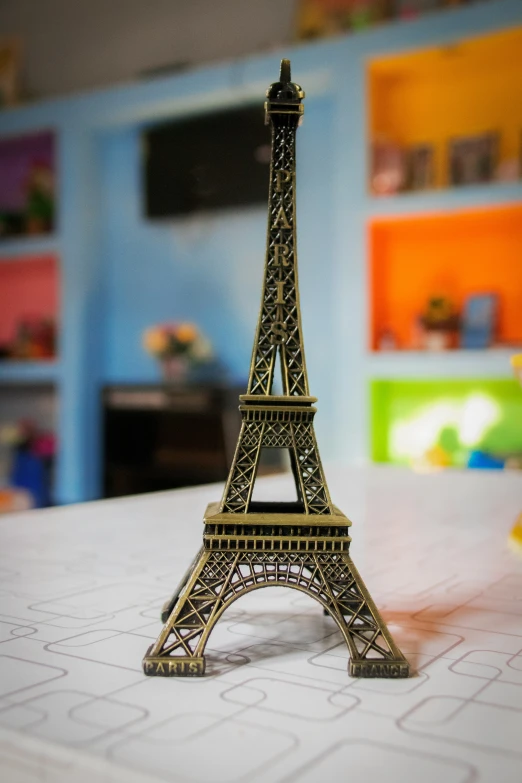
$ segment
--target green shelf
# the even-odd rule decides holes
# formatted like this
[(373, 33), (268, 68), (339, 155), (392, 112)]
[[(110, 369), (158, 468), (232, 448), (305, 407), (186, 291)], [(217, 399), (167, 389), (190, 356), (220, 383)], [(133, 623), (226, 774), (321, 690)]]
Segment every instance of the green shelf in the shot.
[(471, 450), (480, 450), (499, 457), (522, 452), (522, 391), (518, 383), (511, 379), (462, 379), (440, 378), (431, 380), (393, 379), (377, 379), (370, 382), (371, 402), (371, 456), (374, 461), (401, 464), (412, 464), (432, 448), (439, 447), (449, 456), (451, 465), (464, 466)]

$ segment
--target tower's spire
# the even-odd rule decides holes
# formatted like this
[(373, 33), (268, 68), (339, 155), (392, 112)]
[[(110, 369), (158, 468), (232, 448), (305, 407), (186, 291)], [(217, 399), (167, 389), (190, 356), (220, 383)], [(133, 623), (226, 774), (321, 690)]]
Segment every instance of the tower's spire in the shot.
[(282, 59), (280, 67), (280, 83), (287, 83), (291, 81), (291, 65), (289, 59)]
[[(279, 81), (272, 83), (266, 93), (267, 100), (265, 104), (266, 120), (268, 122), (272, 114), (286, 115), (287, 124), (294, 125), (296, 119), (298, 121), (303, 112), (302, 100), (306, 96), (300, 85), (291, 81), (291, 67), (289, 59), (282, 59), (280, 67), (280, 72)], [(293, 118), (288, 116), (293, 114)]]

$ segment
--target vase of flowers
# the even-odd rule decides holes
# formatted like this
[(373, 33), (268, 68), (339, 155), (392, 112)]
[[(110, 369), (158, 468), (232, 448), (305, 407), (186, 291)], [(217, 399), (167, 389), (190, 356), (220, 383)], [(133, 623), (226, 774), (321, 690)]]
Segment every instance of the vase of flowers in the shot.
[(148, 328), (143, 334), (143, 346), (147, 352), (157, 358), (160, 363), (164, 382), (181, 384), (186, 381), (190, 371), (195, 366), (208, 362), (212, 357), (212, 348), (210, 343), (195, 324), (187, 322), (161, 324)]

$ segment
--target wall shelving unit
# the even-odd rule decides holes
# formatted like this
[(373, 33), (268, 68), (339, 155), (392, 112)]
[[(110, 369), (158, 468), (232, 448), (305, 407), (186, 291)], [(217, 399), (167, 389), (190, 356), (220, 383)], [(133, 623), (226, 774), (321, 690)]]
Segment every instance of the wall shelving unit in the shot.
[(458, 349), (433, 353), (425, 351), (377, 351), (369, 353), (365, 359), (367, 378), (386, 378), (390, 379), (411, 378), (473, 378), (505, 378), (509, 375), (510, 358), (517, 350), (512, 348), (497, 348), (481, 350), (466, 350)]
[[(429, 448), (436, 446), (444, 426), (442, 413), (444, 409), (453, 427), (456, 410), (465, 418), (465, 396), (484, 393), (498, 409), (504, 425), (496, 439), (483, 432), (475, 445), (508, 451), (510, 447), (522, 451), (522, 443), (508, 435), (519, 423), (516, 413), (517, 386), (509, 377), (509, 358), (522, 344), (522, 181), (495, 181), (452, 187), (449, 178), (449, 140), (493, 131), (498, 139), (497, 171), (508, 168), (522, 178), (522, 110), (513, 107), (514, 96), (522, 97), (522, 63), (517, 54), (522, 48), (522, 26), (507, 30), (493, 30), (481, 36), (465, 36), (450, 43), (370, 59), (367, 68), (369, 107), (368, 146), (378, 139), (390, 140), (406, 150), (416, 145), (427, 145), (433, 150), (434, 176), (432, 189), (367, 198), (368, 243), (369, 343), (366, 372), (371, 388), (371, 457), (380, 461), (407, 461), (407, 448), (397, 446), (397, 432), (407, 431), (407, 421), (415, 421), (418, 430), (431, 430)], [(468, 295), (495, 292), (499, 302), (496, 346), (481, 350), (450, 350), (435, 354), (412, 350), (414, 321), (423, 310), (430, 295), (443, 294), (461, 310)], [(379, 336), (388, 331), (396, 337), (397, 350), (379, 352)]]
[(21, 257), (44, 255), (59, 255), (60, 249), (59, 238), (54, 234), (50, 236), (19, 237), (7, 239), (0, 239), (0, 261), (3, 259), (15, 259)]
[[(59, 243), (56, 231), (56, 201), (52, 192), (56, 174), (56, 134), (44, 125), (16, 134), (4, 134), (0, 140), (0, 342), (2, 349), (0, 360), (0, 425), (19, 419), (30, 419), (45, 431), (56, 431), (60, 378), (60, 361), (56, 356), (50, 357), (52, 335), (60, 320), (60, 274)], [(16, 354), (18, 358), (5, 358), (5, 347)], [(7, 450), (4, 444), (0, 457), (5, 457)], [(4, 473), (9, 461), (2, 459)], [(23, 327), (30, 331), (23, 338)]]
[[(263, 210), (194, 219), (161, 226), (143, 220), (139, 194), (140, 132), (145, 125), (169, 118), (261, 100), (266, 87), (274, 78), (281, 56), (291, 56), (293, 75), (306, 89), (305, 121), (298, 136), (299, 174), (300, 276), (308, 369), (313, 393), (319, 397), (318, 432), (323, 460), (364, 460), (372, 457), (372, 381), (393, 382), (421, 377), (510, 381), (509, 349), (479, 353), (457, 351), (443, 356), (398, 352), (394, 355), (369, 351), (373, 301), (369, 294), (371, 243), (369, 225), (477, 210), (504, 209), (522, 204), (522, 182), (498, 182), (445, 189), (443, 154), (445, 134), (490, 130), (472, 122), (448, 129), (439, 124), (436, 137), (428, 138), (419, 124), (411, 143), (429, 141), (440, 149), (437, 189), (378, 198), (368, 193), (368, 148), (373, 128), (389, 121), (372, 113), (371, 92), (388, 90), (387, 81), (405, 63), (418, 69), (417, 95), (432, 61), (439, 64), (450, 56), (500, 58), (487, 84), (490, 104), (492, 79), (502, 81), (514, 112), (511, 121), (502, 110), (498, 120), (503, 158), (513, 156), (522, 123), (518, 65), (507, 75), (507, 50), (518, 45), (522, 23), (522, 4), (517, 0), (490, 0), (445, 10), (414, 20), (400, 21), (355, 35), (325, 40), (153, 80), (30, 105), (0, 113), (0, 136), (7, 137), (52, 128), (57, 138), (59, 225), (55, 236), (0, 243), (0, 258), (53, 252), (60, 258), (60, 357), (56, 364), (0, 368), (0, 384), (25, 379), (29, 383), (50, 380), (59, 388), (58, 431), (60, 450), (56, 474), (56, 498), (63, 503), (96, 498), (100, 493), (99, 394), (104, 384), (157, 380), (156, 366), (140, 353), (139, 336), (144, 326), (177, 313), (198, 321), (212, 337), (235, 382), (242, 381), (248, 361), (258, 305), (266, 216)], [(388, 115), (394, 122), (412, 93), (397, 87)], [(439, 119), (446, 114), (444, 84), (436, 86)], [(197, 310), (184, 310), (193, 301)]]
[[(6, 242), (7, 246), (0, 255), (0, 340), (2, 344), (11, 344), (23, 321), (50, 318), (57, 324), (59, 317), (60, 283), (60, 268), (58, 256), (48, 251), (55, 248), (54, 243), (44, 240), (41, 244), (36, 237), (29, 240), (19, 238)], [(60, 363), (58, 358), (43, 357), (35, 358), (0, 359), (0, 426), (18, 419), (30, 419), (46, 432), (55, 432), (57, 423), (56, 411), (59, 403)], [(51, 487), (51, 499), (54, 495), (54, 487)], [(0, 451), (6, 453), (4, 445)]]
[(481, 207), (504, 206), (511, 204), (518, 204), (522, 202), (522, 182), (491, 182), (486, 184), (470, 185), (442, 189), (411, 192), (403, 192), (388, 196), (368, 196), (365, 205), (365, 210), (368, 217), (400, 216), (421, 213), (433, 213), (441, 211), (464, 209), (480, 209)]
[(54, 384), (59, 382), (60, 376), (60, 362), (55, 360), (27, 361), (23, 360), (3, 360), (0, 364), (0, 384), (29, 382)]

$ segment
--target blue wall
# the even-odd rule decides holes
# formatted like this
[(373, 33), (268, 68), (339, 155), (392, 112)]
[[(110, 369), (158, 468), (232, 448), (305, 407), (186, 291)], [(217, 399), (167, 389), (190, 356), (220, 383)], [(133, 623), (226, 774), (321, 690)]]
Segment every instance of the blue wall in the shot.
[(247, 371), (256, 309), (258, 303), (261, 268), (266, 215), (263, 209), (250, 209), (239, 212), (223, 212), (174, 220), (150, 221), (143, 217), (140, 175), (140, 133), (137, 128), (114, 135), (105, 141), (103, 152), (104, 224), (105, 231), (103, 256), (107, 274), (106, 310), (107, 316), (104, 356), (104, 376), (110, 382), (158, 380), (157, 364), (141, 349), (141, 334), (146, 327), (162, 321), (191, 320), (196, 321), (211, 339), (217, 351), (235, 378), (243, 378)]

